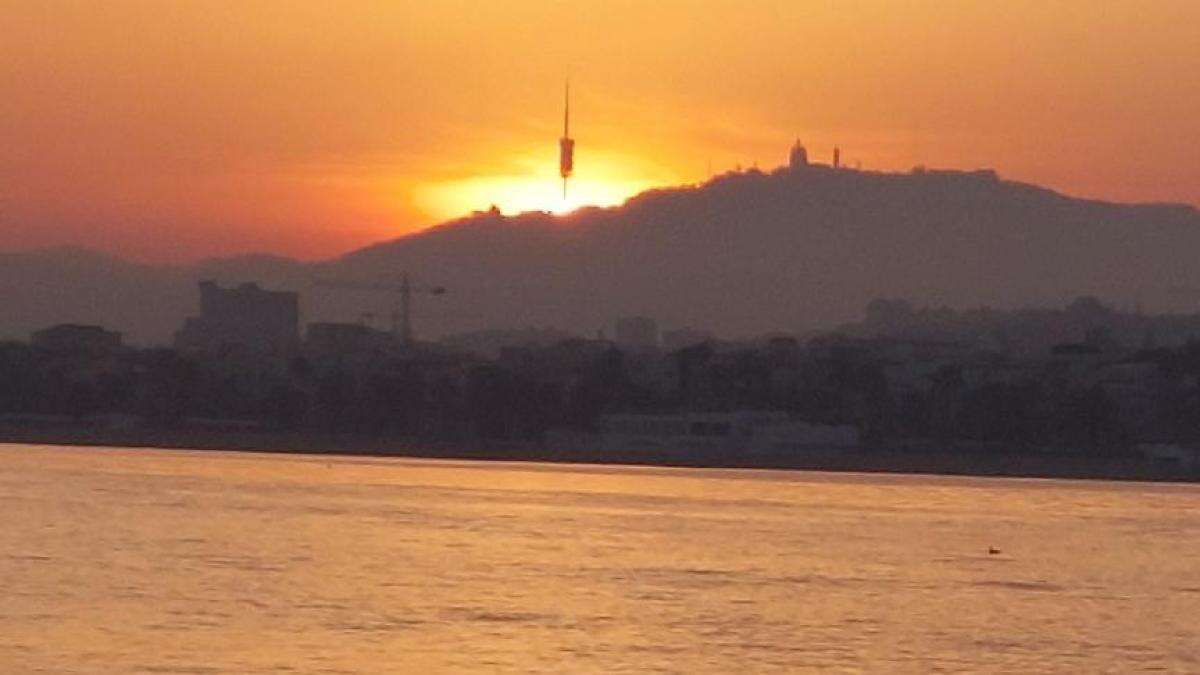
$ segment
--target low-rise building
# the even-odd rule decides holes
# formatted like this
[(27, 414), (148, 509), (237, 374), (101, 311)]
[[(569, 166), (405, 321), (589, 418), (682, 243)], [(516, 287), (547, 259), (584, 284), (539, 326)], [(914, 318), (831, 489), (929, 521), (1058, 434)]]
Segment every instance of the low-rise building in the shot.
[(619, 318), (615, 323), (615, 341), (619, 347), (635, 350), (647, 350), (657, 348), (659, 337), (657, 324), (653, 319), (641, 316)]
[(33, 333), (31, 343), (34, 348), (45, 352), (96, 357), (112, 356), (122, 348), (122, 333), (107, 330), (100, 326), (76, 324), (60, 324)]
[(395, 348), (397, 343), (389, 334), (358, 323), (319, 322), (310, 324), (307, 328), (303, 351), (307, 357), (320, 360), (334, 357), (360, 354), (383, 353)]

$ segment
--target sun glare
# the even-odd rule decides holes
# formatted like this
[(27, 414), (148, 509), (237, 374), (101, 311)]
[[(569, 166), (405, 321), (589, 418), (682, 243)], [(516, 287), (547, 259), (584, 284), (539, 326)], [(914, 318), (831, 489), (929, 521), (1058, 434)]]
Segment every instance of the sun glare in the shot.
[(477, 176), (419, 186), (414, 195), (419, 208), (440, 220), (463, 216), (473, 211), (489, 209), (493, 204), (507, 215), (536, 211), (564, 214), (585, 206), (611, 206), (620, 204), (633, 195), (669, 180), (664, 176), (655, 181), (644, 168), (631, 161), (614, 158), (588, 158), (590, 165), (581, 169), (569, 180), (566, 198), (553, 160), (538, 157), (524, 159), (517, 164), (517, 171), (500, 175)]

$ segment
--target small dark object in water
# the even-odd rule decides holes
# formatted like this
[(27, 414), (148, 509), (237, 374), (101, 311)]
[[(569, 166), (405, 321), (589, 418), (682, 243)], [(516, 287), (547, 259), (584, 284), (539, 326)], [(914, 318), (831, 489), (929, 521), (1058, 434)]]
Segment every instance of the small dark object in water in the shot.
[(1001, 553), (1002, 552), (998, 549), (994, 547), (989, 547), (988, 552), (989, 555), (997, 555)]

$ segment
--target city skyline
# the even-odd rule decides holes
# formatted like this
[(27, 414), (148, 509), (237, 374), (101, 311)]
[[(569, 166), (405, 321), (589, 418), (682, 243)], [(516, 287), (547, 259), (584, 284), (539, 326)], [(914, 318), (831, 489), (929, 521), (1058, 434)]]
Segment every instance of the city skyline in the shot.
[[(210, 256), (262, 251), (311, 259), (326, 258), (496, 204), (506, 211), (618, 203), (645, 188), (697, 182), (737, 166), (777, 167), (790, 140), (802, 136), (814, 160), (828, 162), (839, 146), (846, 165), (889, 171), (921, 166), (985, 168), (1073, 195), (1111, 200), (1200, 203), (1196, 185), (1199, 94), (1179, 83), (1178, 74), (1200, 66), (1189, 29), (1200, 17), (1194, 4), (1111, 2), (1102, 13), (1071, 3), (920, 3), (900, 9), (876, 1), (835, 9), (792, 3), (739, 4), (515, 3), (483, 8), (445, 2), (435, 7), (251, 3), (211, 10), (197, 4), (148, 5), (121, 1), (103, 6), (13, 3), (0, 9), (8, 27), (0, 76), (7, 150), (0, 166), (6, 184), (0, 226), (0, 251), (74, 244), (151, 262), (187, 262)], [(563, 206), (556, 159), (564, 77), (572, 80), (572, 134), (579, 141), (570, 202)]]

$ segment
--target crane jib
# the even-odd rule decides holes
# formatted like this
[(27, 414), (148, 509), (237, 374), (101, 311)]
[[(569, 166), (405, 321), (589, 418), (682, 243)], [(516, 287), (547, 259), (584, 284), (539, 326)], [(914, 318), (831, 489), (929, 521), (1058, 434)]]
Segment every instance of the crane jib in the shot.
[(411, 314), (412, 294), (444, 295), (448, 290), (442, 286), (432, 286), (412, 284), (407, 273), (401, 276), (399, 283), (387, 282), (378, 282), (338, 279), (318, 279), (314, 281), (317, 286), (339, 290), (395, 293), (396, 305), (392, 318), (392, 333), (404, 346), (411, 346), (414, 342)]

